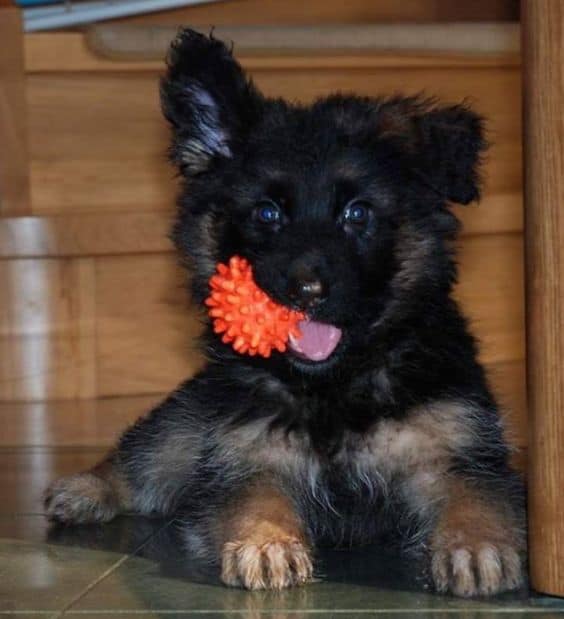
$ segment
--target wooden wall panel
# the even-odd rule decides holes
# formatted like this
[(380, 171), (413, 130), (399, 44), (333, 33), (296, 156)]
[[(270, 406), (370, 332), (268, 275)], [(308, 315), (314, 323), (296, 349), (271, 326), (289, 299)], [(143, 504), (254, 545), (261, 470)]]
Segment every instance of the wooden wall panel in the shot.
[(27, 136), (27, 118), (24, 61), (24, 41), (19, 8), (7, 4), (0, 7), (0, 40), (1, 44), (0, 63), (0, 215), (28, 213), (30, 205)]
[(486, 364), (486, 369), (493, 390), (498, 400), (506, 425), (506, 435), (512, 445), (522, 448), (527, 447), (527, 437), (528, 433), (527, 422), (526, 368), (526, 361), (509, 361), (497, 363)]
[(196, 309), (189, 303), (186, 288), (187, 275), (176, 263), (176, 259), (172, 254), (146, 256), (106, 257), (96, 259), (96, 303), (98, 371), (98, 396), (158, 393), (173, 389), (177, 383), (191, 375), (199, 366), (199, 355), (194, 353), (195, 344), (194, 339), (201, 329)]
[(0, 258), (58, 257), (157, 253), (166, 252), (172, 250), (172, 243), (168, 237), (173, 215), (171, 211), (133, 212), (78, 214), (60, 214), (51, 216), (11, 217), (0, 218)]
[(0, 400), (33, 400), (82, 397), (93, 397), (96, 393), (95, 375), (94, 304), (95, 285), (93, 260), (87, 258), (71, 259), (28, 259), (0, 261), (0, 285), (3, 301), (0, 305)]
[(165, 156), (140, 158), (117, 158), (110, 151), (106, 160), (71, 159), (62, 154), (56, 159), (48, 161), (33, 160), (30, 167), (32, 204), (33, 213), (51, 214), (84, 212), (82, 213), (106, 212), (137, 209), (141, 211), (169, 208), (174, 204), (175, 198), (173, 171), (164, 162)]
[(157, 404), (160, 399), (160, 395), (110, 398), (79, 399), (27, 402), (0, 402), (0, 417), (4, 426), (0, 437), (0, 448), (22, 446), (107, 447), (113, 444), (126, 427)]
[(525, 122), (524, 130), (526, 182), (525, 186), (527, 315), (528, 379), (530, 413), (530, 454), (528, 506), (529, 522), (529, 561), (531, 584), (535, 589), (547, 594), (564, 596), (564, 451), (562, 447), (564, 440), (564, 380), (562, 363), (564, 355), (564, 134), (564, 73), (562, 62), (564, 55), (564, 3), (560, 0), (525, 0), (523, 8), (524, 84)]
[[(157, 92), (157, 73), (35, 74), (29, 77), (32, 200), (34, 213), (87, 212), (126, 210), (156, 210), (173, 206), (176, 189), (173, 170), (166, 161), (168, 130), (160, 115)], [(521, 187), (520, 109), (518, 104), (520, 85), (517, 67), (420, 69), (416, 68), (310, 69), (306, 67), (299, 69), (255, 69), (252, 76), (267, 94), (306, 101), (336, 90), (371, 95), (399, 92), (414, 93), (426, 91), (448, 101), (461, 101), (470, 96), (477, 110), (488, 119), (489, 136), (493, 144), (486, 163), (487, 197), (514, 195)], [(515, 202), (514, 209), (521, 209), (520, 202)], [(514, 103), (507, 107), (508, 98)]]
[[(281, 48), (265, 49), (259, 46), (245, 47), (245, 41), (235, 51), (236, 57), (247, 70), (304, 69), (312, 70), (336, 68), (357, 70), (370, 67), (391, 68), (423, 68), (440, 69), (448, 67), (466, 68), (519, 66), (520, 58), (506, 38), (499, 51), (470, 54), (461, 49), (453, 52), (434, 49), (416, 50), (412, 48), (404, 50), (396, 49), (357, 47), (325, 49), (319, 46), (310, 46), (306, 49), (288, 46)], [(27, 34), (25, 38), (25, 64), (27, 73), (88, 72), (126, 72), (139, 73), (163, 70), (166, 47), (160, 53), (153, 44), (149, 53), (139, 51), (133, 55), (127, 44), (116, 58), (113, 49), (102, 48), (99, 53), (88, 44), (82, 32), (44, 32)], [(101, 45), (93, 34), (92, 46)], [(488, 49), (495, 46), (488, 40)], [(172, 27), (166, 26), (169, 35)], [(119, 27), (112, 29), (114, 35)], [(126, 26), (129, 30), (137, 26)]]
[(30, 76), (28, 90), (29, 108), (32, 198), (34, 213), (111, 211), (115, 210), (154, 210), (174, 204), (175, 188), (174, 171), (167, 161), (168, 131), (159, 111), (157, 74), (125, 74), (93, 75), (77, 74)]
[(453, 0), (412, 0), (400, 2), (396, 0), (325, 0), (309, 0), (305, 2), (298, 0), (234, 0), (214, 4), (190, 7), (148, 15), (137, 16), (121, 20), (128, 23), (199, 24), (278, 24), (299, 24), (360, 23), (372, 21), (468, 21), (519, 20), (519, 0), (473, 0), (469, 2), (453, 2)]
[(486, 182), (486, 191), (480, 202), (464, 206), (458, 205), (453, 207), (453, 211), (462, 223), (461, 235), (496, 234), (505, 232), (520, 233), (523, 228), (523, 208), (522, 193), (517, 189), (506, 193), (502, 192), (491, 192), (488, 188)]
[(141, 145), (142, 150), (158, 151), (158, 147), (167, 146), (163, 135), (164, 121), (161, 122), (158, 106), (158, 80), (156, 74), (131, 74), (127, 73), (103, 74), (73, 73), (69, 74), (34, 75), (30, 77), (28, 88), (31, 111), (30, 128), (33, 140), (43, 140), (33, 142), (33, 158), (49, 160), (65, 154), (69, 159), (90, 157), (94, 159), (135, 155)]
[(520, 234), (506, 234), (469, 237), (460, 242), (459, 260), (460, 268), (460, 282), (456, 291), (456, 295), (469, 318), (472, 326), (481, 341), (481, 358), (488, 363), (496, 363), (524, 359), (524, 294), (523, 271), (523, 240)]

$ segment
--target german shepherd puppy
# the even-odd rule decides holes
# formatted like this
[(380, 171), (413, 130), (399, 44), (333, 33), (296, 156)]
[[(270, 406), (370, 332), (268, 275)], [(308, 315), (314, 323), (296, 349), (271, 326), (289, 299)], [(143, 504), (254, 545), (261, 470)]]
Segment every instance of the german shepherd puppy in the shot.
[(463, 596), (488, 595), (519, 587), (523, 580), (524, 544), (523, 484), (510, 466), (499, 411), (477, 357), (476, 344), (451, 294), (457, 273), (452, 248), (458, 226), (449, 203), (467, 204), (479, 197), (479, 164), (485, 145), (482, 119), (464, 105), (444, 106), (420, 97), (367, 98), (334, 95), (304, 106), (261, 95), (222, 42), (186, 29), (173, 42), (161, 88), (164, 113), (172, 127), (171, 157), (185, 179), (173, 238), (182, 255), (189, 258), (193, 298), (203, 304), (217, 263), (239, 254), (251, 263), (258, 285), (279, 303), (306, 312), (302, 339), (290, 341), (289, 350), (266, 359), (241, 355), (220, 340), (208, 324), (203, 339), (208, 358), (207, 367), (124, 433), (113, 453), (92, 470), (55, 481), (46, 493), (46, 511), (50, 519), (67, 523), (106, 522), (121, 512), (184, 514), (186, 546), (220, 564), (223, 583), (254, 589), (280, 589), (311, 580), (315, 544), (348, 545), (399, 539), (403, 547), (423, 549), (437, 590)]

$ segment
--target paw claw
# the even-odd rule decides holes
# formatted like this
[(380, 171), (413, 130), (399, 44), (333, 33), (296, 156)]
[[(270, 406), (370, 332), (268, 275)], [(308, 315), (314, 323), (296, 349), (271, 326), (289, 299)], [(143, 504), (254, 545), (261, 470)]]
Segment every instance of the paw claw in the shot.
[(448, 591), (449, 581), (448, 554), (444, 551), (437, 551), (433, 553), (431, 561), (431, 571), (437, 591), (442, 593)]
[(265, 589), (279, 590), (292, 586), (303, 584), (311, 579), (313, 571), (312, 564), (306, 547), (297, 540), (274, 540), (261, 545), (245, 542), (229, 542), (225, 544), (222, 554), (222, 581), (229, 586), (242, 586), (250, 590)]
[(503, 570), (501, 558), (496, 548), (490, 545), (486, 545), (478, 551), (477, 560), (477, 567), (479, 578), (479, 593), (482, 595), (492, 595), (502, 587), (503, 577)]
[(449, 592), (462, 597), (471, 597), (479, 595), (487, 596), (519, 588), (523, 582), (521, 563), (518, 552), (510, 546), (499, 546), (489, 543), (483, 543), (474, 547), (467, 545), (458, 546), (454, 545), (447, 548), (436, 548), (432, 554), (431, 563), (431, 572), (437, 591), (444, 593)]
[(501, 548), (501, 555), (505, 580), (509, 586), (509, 590), (519, 589), (524, 583), (524, 579), (521, 559), (517, 551), (513, 548), (509, 546)]
[(470, 597), (476, 594), (476, 581), (472, 563), (473, 563), (473, 556), (471, 552), (465, 549), (456, 549), (451, 554), (452, 576), (452, 589), (455, 594), (462, 597)]

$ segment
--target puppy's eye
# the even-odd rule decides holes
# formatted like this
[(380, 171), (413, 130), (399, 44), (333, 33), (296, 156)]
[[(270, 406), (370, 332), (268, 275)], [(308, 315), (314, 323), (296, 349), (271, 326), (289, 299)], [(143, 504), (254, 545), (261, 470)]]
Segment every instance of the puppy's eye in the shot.
[(256, 206), (254, 210), (254, 215), (257, 220), (262, 223), (271, 225), (280, 223), (282, 219), (282, 210), (276, 203), (270, 200), (261, 200)]
[(343, 212), (342, 217), (342, 221), (347, 224), (352, 224), (358, 226), (363, 226), (368, 223), (371, 213), (371, 205), (366, 202), (358, 200), (348, 203)]

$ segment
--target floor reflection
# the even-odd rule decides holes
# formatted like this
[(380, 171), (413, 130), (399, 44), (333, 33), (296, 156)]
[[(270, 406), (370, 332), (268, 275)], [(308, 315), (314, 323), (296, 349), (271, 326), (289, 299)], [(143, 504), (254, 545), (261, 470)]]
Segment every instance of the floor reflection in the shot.
[[(545, 604), (546, 598), (530, 597), (527, 592), (478, 600), (467, 600), (434, 594), (421, 558), (405, 556), (385, 548), (374, 547), (355, 550), (319, 550), (316, 559), (316, 583), (280, 592), (262, 591), (251, 592), (221, 586), (217, 569), (190, 553), (180, 521), (123, 516), (105, 525), (75, 526), (52, 525), (40, 540), (15, 539), (9, 534), (0, 546), (9, 566), (0, 609), (45, 611), (71, 607), (75, 613), (145, 613), (151, 617), (165, 617), (183, 611), (186, 617), (243, 617), (253, 619), (266, 616), (278, 619), (305, 619), (313, 614), (323, 619), (339, 616), (355, 619), (365, 615), (372, 608), (378, 615), (388, 611), (396, 617), (440, 617), (446, 610), (450, 615), (483, 618), (500, 612), (518, 611), (525, 608), (531, 617), (542, 611), (544, 619), (563, 610), (561, 601), (553, 605)], [(28, 516), (23, 519), (37, 531), (39, 516)]]
[[(124, 516), (104, 525), (92, 525), (74, 526), (54, 525), (48, 530), (47, 541), (52, 543), (78, 546), (91, 549), (106, 550), (129, 554), (133, 553), (158, 563), (163, 575), (206, 584), (219, 584), (218, 570), (188, 551), (181, 530), (181, 523), (177, 520), (164, 520), (130, 516)], [(349, 550), (319, 549), (316, 553), (316, 577), (325, 581), (374, 586), (393, 590), (430, 591), (429, 575), (422, 559), (376, 547)]]

